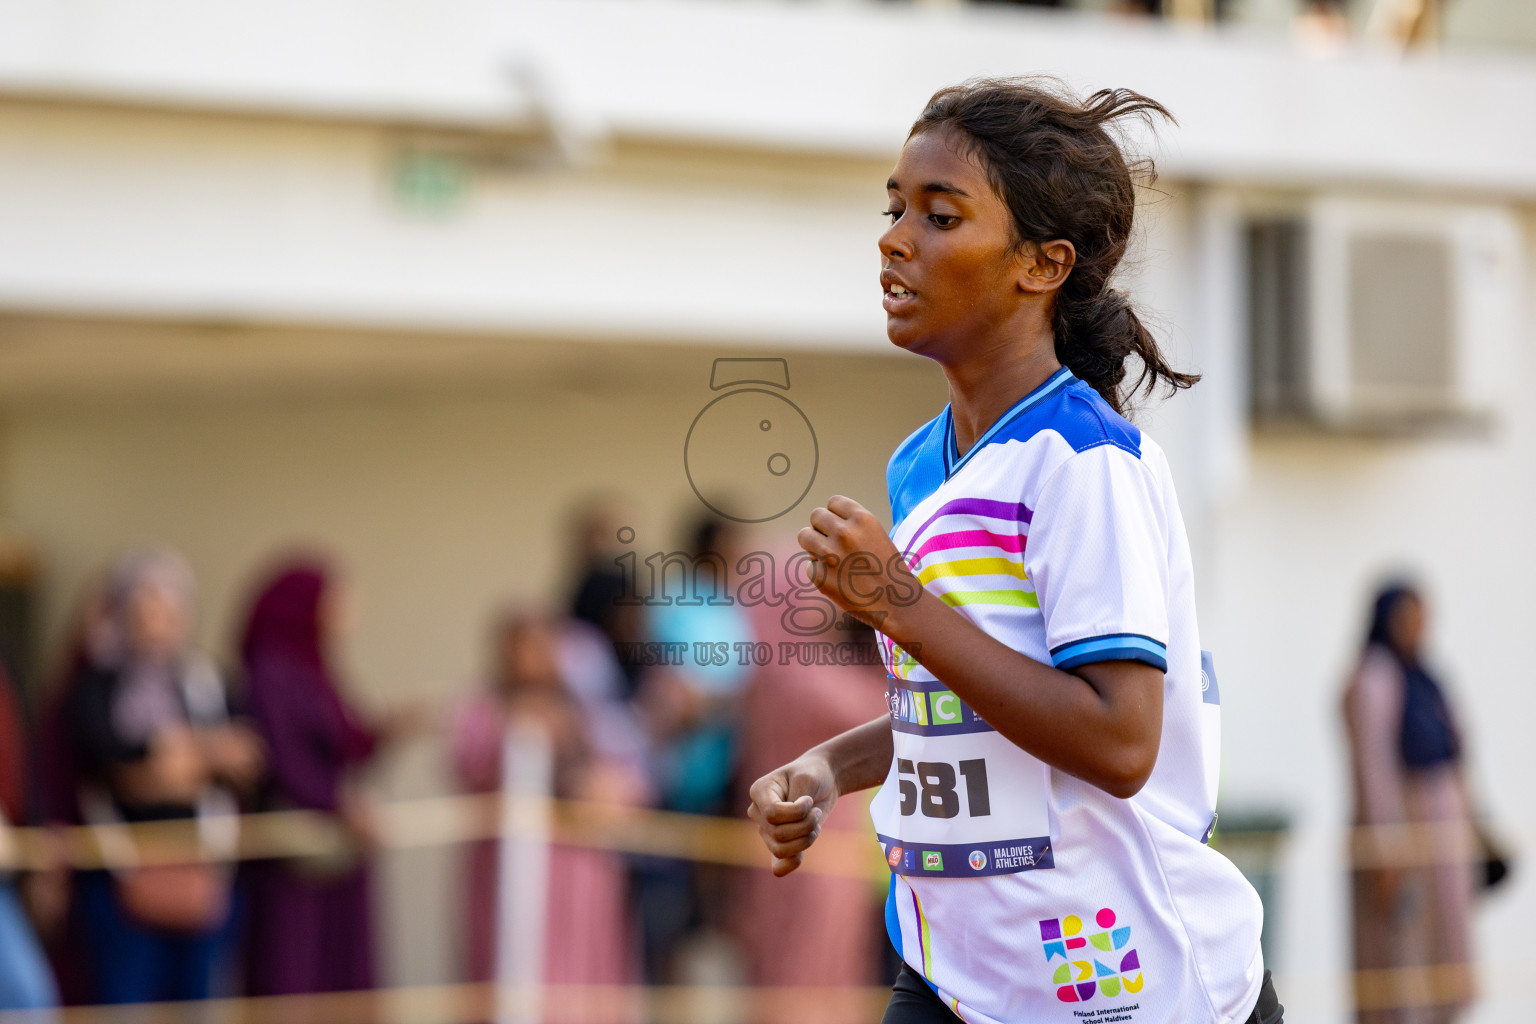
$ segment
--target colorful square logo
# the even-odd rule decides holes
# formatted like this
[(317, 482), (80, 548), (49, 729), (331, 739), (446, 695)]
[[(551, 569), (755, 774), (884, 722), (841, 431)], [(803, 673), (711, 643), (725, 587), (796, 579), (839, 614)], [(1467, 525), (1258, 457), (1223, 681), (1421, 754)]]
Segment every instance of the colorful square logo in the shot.
[(1106, 907), (1100, 909), (1092, 918), (1098, 929), (1086, 932), (1084, 920), (1077, 915), (1041, 920), (1039, 926), (1047, 965), (1053, 968), (1052, 983), (1057, 986), (1057, 998), (1063, 1002), (1086, 1002), (1098, 995), (1113, 999), (1123, 993), (1136, 994), (1143, 989), (1145, 981), (1136, 948), (1128, 948), (1131, 927), (1120, 923), (1114, 911)]
[(903, 847), (894, 843), (890, 848), (887, 857), (888, 865), (893, 868), (897, 867), (901, 863), (903, 852)]
[(923, 851), (923, 868), (927, 871), (943, 871), (943, 862), (942, 853), (938, 851)]
[(947, 691), (932, 692), (929, 696), (932, 712), (932, 720), (935, 725), (959, 724), (963, 721), (962, 714), (963, 703), (952, 691)]

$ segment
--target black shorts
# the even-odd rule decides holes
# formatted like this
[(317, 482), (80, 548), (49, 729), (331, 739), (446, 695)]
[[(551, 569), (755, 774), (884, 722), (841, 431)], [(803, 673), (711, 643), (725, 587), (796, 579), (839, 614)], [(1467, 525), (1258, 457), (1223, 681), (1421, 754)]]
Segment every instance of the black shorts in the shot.
[[(904, 964), (893, 988), (892, 996), (882, 1019), (882, 1024), (953, 1024), (960, 1020), (939, 998), (932, 988), (915, 972)], [(1246, 1024), (1282, 1024), (1283, 1007), (1278, 1000), (1271, 982), (1270, 973), (1266, 968), (1258, 1001)]]

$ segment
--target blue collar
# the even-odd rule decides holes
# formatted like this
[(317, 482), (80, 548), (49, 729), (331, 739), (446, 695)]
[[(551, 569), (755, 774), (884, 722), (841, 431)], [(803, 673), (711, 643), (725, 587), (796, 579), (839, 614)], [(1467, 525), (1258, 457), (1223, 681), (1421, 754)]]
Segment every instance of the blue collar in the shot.
[(943, 412), (944, 422), (944, 438), (943, 451), (945, 467), (945, 480), (949, 479), (983, 448), (987, 446), (998, 433), (1017, 418), (1075, 381), (1075, 376), (1064, 366), (1014, 404), (984, 432), (963, 456), (959, 455), (951, 406), (947, 404)]

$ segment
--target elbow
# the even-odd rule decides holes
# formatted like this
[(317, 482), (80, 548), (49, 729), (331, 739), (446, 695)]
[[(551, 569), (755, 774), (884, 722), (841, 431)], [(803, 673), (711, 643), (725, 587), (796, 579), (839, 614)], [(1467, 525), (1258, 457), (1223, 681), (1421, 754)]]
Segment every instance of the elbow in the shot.
[(1140, 792), (1150, 776), (1150, 771), (1140, 773), (1123, 775), (1112, 778), (1107, 778), (1095, 783), (1110, 795), (1119, 799), (1130, 799)]
[(1142, 790), (1151, 776), (1157, 757), (1157, 746), (1154, 742), (1149, 748), (1144, 745), (1122, 749), (1102, 764), (1096, 778), (1088, 780), (1110, 795), (1119, 799), (1130, 799)]

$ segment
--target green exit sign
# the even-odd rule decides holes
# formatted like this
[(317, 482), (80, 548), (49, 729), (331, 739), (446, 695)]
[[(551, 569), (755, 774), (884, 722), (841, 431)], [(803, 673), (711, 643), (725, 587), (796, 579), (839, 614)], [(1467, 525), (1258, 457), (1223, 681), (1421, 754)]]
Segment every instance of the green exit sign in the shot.
[(393, 191), (397, 202), (404, 208), (415, 211), (438, 214), (448, 213), (462, 205), (470, 184), (470, 165), (464, 157), (451, 153), (424, 151), (407, 151), (397, 156), (393, 169)]

